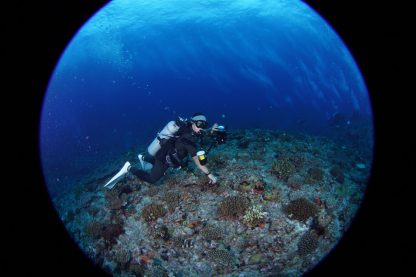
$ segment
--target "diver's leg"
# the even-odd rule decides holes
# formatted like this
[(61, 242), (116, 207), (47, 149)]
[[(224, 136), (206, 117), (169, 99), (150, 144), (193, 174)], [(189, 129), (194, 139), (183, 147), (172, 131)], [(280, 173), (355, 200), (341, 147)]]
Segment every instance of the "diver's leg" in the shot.
[(142, 180), (150, 183), (153, 184), (159, 180), (164, 174), (168, 168), (169, 166), (162, 162), (156, 159), (154, 165), (152, 169), (149, 173), (143, 170), (138, 169), (134, 167), (131, 167), (129, 171), (136, 176)]
[(148, 153), (146, 152), (147, 153), (143, 154), (143, 159), (144, 161), (152, 164), (153, 166), (155, 163), (155, 158)]
[(148, 153), (146, 152), (147, 153), (139, 154), (138, 156), (139, 162), (140, 160), (141, 168), (144, 170), (148, 170), (152, 168), (155, 162), (155, 158)]

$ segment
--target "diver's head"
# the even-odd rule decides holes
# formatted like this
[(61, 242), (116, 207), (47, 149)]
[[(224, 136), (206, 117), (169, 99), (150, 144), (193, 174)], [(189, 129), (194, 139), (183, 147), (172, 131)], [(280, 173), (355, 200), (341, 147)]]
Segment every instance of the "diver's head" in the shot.
[(208, 123), (205, 116), (201, 113), (195, 113), (191, 118), (191, 123), (192, 129), (195, 133), (199, 134), (203, 129), (207, 128), (209, 124)]

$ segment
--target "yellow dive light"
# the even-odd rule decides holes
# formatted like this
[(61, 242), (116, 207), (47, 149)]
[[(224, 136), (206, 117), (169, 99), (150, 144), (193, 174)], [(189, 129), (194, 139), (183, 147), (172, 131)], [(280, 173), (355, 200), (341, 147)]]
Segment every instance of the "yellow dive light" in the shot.
[(205, 153), (205, 151), (201, 151), (203, 150), (199, 151), (198, 150), (197, 154), (199, 161), (201, 165), (205, 165), (207, 163), (207, 159)]

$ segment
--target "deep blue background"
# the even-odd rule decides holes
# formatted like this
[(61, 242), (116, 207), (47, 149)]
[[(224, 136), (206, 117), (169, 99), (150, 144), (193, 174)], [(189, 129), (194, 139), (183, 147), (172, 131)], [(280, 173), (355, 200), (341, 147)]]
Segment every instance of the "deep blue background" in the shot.
[(100, 11), (79, 31), (65, 51), (52, 76), (43, 106), (40, 137), (43, 168), (50, 192), (54, 194), (76, 184), (78, 179), (138, 145), (147, 145), (167, 122), (180, 116), (189, 118), (194, 112), (204, 112), (211, 123), (216, 122), (227, 124), (231, 129), (246, 128), (263, 128), (296, 131), (314, 134), (326, 134), (329, 118), (337, 112), (349, 116), (357, 110), (362, 116), (371, 118), (371, 109), (366, 89), (358, 68), (345, 45), (327, 23), (304, 3), (291, 1), (212, 1), (207, 4), (185, 1), (115, 1)]

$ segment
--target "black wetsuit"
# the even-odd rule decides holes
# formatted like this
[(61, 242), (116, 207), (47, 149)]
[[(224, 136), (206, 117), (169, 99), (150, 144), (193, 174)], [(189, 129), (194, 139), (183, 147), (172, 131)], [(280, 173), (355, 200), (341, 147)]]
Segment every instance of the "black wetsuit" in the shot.
[(150, 162), (153, 166), (150, 173), (132, 166), (129, 171), (142, 180), (153, 184), (161, 178), (169, 167), (178, 167), (182, 165), (182, 161), (188, 154), (192, 157), (196, 156), (197, 150), (196, 142), (198, 138), (198, 135), (194, 133), (190, 123), (186, 123), (181, 126), (175, 136), (175, 137), (163, 142), (161, 148), (153, 158), (147, 154), (144, 159), (145, 161)]

